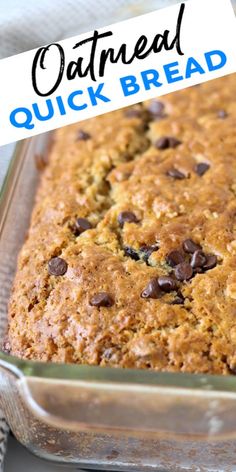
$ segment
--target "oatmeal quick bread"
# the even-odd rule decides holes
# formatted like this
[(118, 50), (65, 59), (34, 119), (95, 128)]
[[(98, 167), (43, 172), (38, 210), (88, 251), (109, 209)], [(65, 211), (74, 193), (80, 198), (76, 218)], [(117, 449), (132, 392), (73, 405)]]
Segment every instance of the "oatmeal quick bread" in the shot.
[(28, 236), (19, 256), (18, 267), (9, 308), (9, 329), (7, 347), (12, 355), (34, 360), (135, 368), (148, 368), (165, 371), (229, 374), (236, 373), (236, 77), (231, 75), (226, 77), (183, 90), (149, 102), (120, 110), (56, 131), (54, 144), (41, 178)]

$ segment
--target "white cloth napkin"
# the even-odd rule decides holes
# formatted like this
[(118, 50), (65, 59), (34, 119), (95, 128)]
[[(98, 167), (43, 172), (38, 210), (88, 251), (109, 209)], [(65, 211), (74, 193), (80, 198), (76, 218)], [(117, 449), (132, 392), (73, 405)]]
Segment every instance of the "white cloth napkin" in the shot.
[[(179, 0), (62, 0), (2, 0), (0, 3), (0, 59), (6, 57), (56, 41), (100, 27), (169, 5), (175, 4)], [(0, 472), (3, 472), (3, 464), (7, 434), (8, 429), (5, 421), (3, 412), (0, 411)], [(4, 164), (0, 160), (0, 174)]]
[(42, 0), (38, 1), (34, 0), (2, 0), (0, 3), (0, 58), (5, 57), (35, 48), (54, 41), (59, 40), (112, 23), (162, 7), (166, 5), (170, 5), (178, 2), (178, 0), (65, 0)]

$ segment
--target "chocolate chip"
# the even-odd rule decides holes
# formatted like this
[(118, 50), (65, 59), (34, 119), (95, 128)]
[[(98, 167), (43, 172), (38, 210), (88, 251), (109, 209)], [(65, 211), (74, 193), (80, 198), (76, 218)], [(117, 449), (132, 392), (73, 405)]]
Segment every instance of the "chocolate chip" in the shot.
[(135, 214), (129, 211), (122, 211), (118, 216), (118, 222), (121, 228), (123, 228), (124, 224), (127, 223), (138, 223), (138, 220)]
[(160, 150), (164, 150), (169, 148), (169, 139), (166, 137), (162, 137), (158, 139), (155, 143), (155, 147)]
[(40, 171), (44, 170), (45, 168), (48, 164), (48, 156), (43, 154), (36, 154), (35, 157), (36, 168)]
[(183, 262), (184, 262), (184, 258), (183, 254), (179, 251), (177, 250), (173, 250), (168, 254), (166, 258), (166, 262), (172, 267), (174, 267), (179, 264)]
[(224, 110), (222, 109), (218, 111), (217, 115), (220, 119), (224, 119), (228, 117), (228, 113)]
[(178, 290), (177, 295), (173, 301), (170, 303), (173, 305), (183, 305), (185, 300), (184, 297), (180, 291), (179, 292)]
[(198, 163), (195, 167), (195, 171), (199, 176), (203, 176), (207, 171), (208, 169), (209, 171), (210, 166), (209, 164), (202, 162), (203, 163)]
[(91, 306), (100, 307), (111, 307), (114, 303), (114, 301), (112, 297), (106, 292), (100, 292), (96, 294), (91, 298), (90, 303)]
[(201, 267), (197, 267), (193, 269), (194, 274), (199, 274), (203, 273), (203, 268)]
[(168, 276), (161, 276), (159, 277), (158, 278), (158, 283), (161, 290), (167, 293), (168, 293), (177, 289), (177, 285), (175, 280), (172, 277)]
[(74, 229), (77, 236), (81, 234), (85, 231), (91, 229), (92, 227), (91, 223), (85, 218), (77, 218), (75, 224)]
[(168, 170), (166, 174), (168, 176), (173, 178), (177, 180), (182, 180), (186, 178), (186, 175), (181, 172), (178, 170), (174, 168), (169, 170)]
[(124, 248), (124, 252), (126, 256), (131, 258), (132, 259), (136, 261), (140, 259), (139, 254), (136, 250), (131, 247), (128, 247), (128, 246)]
[(140, 249), (141, 252), (144, 253), (143, 257), (142, 257), (145, 262), (148, 262), (148, 260), (152, 253), (157, 251), (158, 249), (159, 251), (159, 246), (156, 244), (148, 246), (141, 246)]
[(206, 257), (202, 250), (196, 250), (192, 256), (191, 261), (191, 266), (193, 269), (198, 268), (199, 268), (203, 267), (206, 262)]
[(149, 282), (146, 287), (143, 291), (141, 295), (142, 298), (148, 298), (157, 299), (161, 297), (162, 295), (162, 293), (159, 286), (158, 279), (159, 278), (152, 278)]
[[(235, 375), (236, 375), (236, 366), (233, 366), (231, 367), (227, 364), (228, 369), (230, 374)], [(224, 361), (222, 358), (223, 362), (226, 362), (226, 358)]]
[(193, 270), (190, 264), (186, 262), (184, 262), (179, 264), (178, 264), (175, 269), (175, 276), (177, 280), (182, 281), (190, 280), (193, 274)]
[(194, 252), (202, 249), (200, 245), (196, 243), (191, 239), (187, 239), (183, 242), (182, 246), (184, 251), (187, 253), (193, 254)]
[(153, 118), (161, 118), (165, 117), (165, 112), (164, 114), (165, 106), (161, 101), (153, 100), (149, 105), (148, 109)]
[(166, 136), (159, 138), (155, 143), (155, 147), (160, 150), (164, 150), (170, 148), (174, 148), (181, 144), (181, 141), (173, 137), (164, 137)]
[(124, 113), (127, 118), (141, 118), (143, 114), (143, 110), (141, 109), (133, 108), (132, 108), (125, 110), (125, 112)]
[(182, 145), (182, 142), (176, 138), (174, 137), (169, 137), (169, 146), (170, 148), (174, 148), (180, 145), (181, 143)]
[(4, 353), (9, 354), (10, 354), (11, 350), (11, 346), (9, 341), (8, 338), (5, 338), (2, 345), (2, 348), (1, 348)]
[(48, 271), (50, 275), (59, 276), (60, 276), (64, 275), (67, 271), (68, 266), (67, 262), (63, 259), (59, 257), (53, 257), (48, 263)]
[(206, 257), (206, 261), (203, 267), (204, 270), (206, 271), (214, 268), (217, 264), (217, 256), (213, 255), (207, 255)]
[(91, 137), (92, 136), (88, 133), (82, 130), (79, 130), (77, 134), (77, 140), (83, 140), (85, 141), (90, 139)]
[(105, 349), (103, 353), (103, 357), (106, 359), (108, 359), (108, 360), (112, 358), (113, 355), (115, 350), (113, 350), (115, 349), (111, 347), (106, 349)]

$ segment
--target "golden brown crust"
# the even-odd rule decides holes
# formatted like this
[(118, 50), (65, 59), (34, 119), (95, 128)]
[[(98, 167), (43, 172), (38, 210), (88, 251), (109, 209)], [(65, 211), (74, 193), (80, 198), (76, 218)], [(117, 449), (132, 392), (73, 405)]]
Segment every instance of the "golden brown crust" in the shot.
[[(160, 101), (165, 105), (165, 113), (158, 117), (149, 116), (150, 103), (134, 106), (135, 113), (120, 110), (57, 131), (55, 143), (46, 168), (43, 173), (27, 241), (22, 248), (9, 309), (9, 337), (12, 354), (29, 359), (155, 369), (167, 371), (218, 373), (233, 373), (236, 368), (236, 135), (235, 75), (226, 77), (162, 97)], [(180, 248), (188, 237), (201, 246), (204, 254), (217, 255), (217, 266), (207, 270), (201, 270), (188, 281), (177, 281), (178, 288), (167, 293), (161, 291), (159, 298), (143, 298), (141, 294), (152, 279), (162, 276), (175, 277), (173, 268), (165, 261), (171, 250), (180, 250), (188, 262), (190, 257)], [(68, 268), (64, 275), (57, 276), (49, 274), (48, 261), (57, 256), (66, 261)], [(99, 292), (109, 293), (111, 303), (106, 306), (91, 306), (91, 298)], [(77, 217), (87, 218), (93, 227), (79, 234), (74, 230)], [(127, 211), (133, 213), (138, 221), (119, 223), (118, 216)], [(175, 138), (181, 142), (166, 149), (162, 137)], [(147, 258), (142, 247), (159, 246)], [(198, 163), (206, 163), (210, 166), (201, 176)], [(178, 296), (178, 290), (183, 294), (182, 304), (172, 304)], [(81, 140), (81, 131), (91, 136)]]

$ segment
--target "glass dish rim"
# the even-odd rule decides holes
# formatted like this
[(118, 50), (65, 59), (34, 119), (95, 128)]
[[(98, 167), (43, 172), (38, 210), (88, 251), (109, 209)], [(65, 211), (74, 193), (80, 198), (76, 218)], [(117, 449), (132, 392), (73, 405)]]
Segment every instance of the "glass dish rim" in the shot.
[[(83, 380), (89, 382), (94, 381), (134, 385), (146, 385), (163, 387), (184, 388), (198, 390), (226, 392), (236, 392), (236, 378), (232, 375), (197, 374), (178, 372), (164, 372), (141, 369), (125, 369), (114, 367), (105, 367), (89, 365), (50, 363), (21, 359), (5, 353), (0, 350), (0, 366), (12, 372), (18, 377), (32, 377), (44, 379), (59, 380), (72, 380), (70, 381)], [(29, 149), (32, 142), (41, 136), (35, 136), (35, 137), (17, 142), (9, 164), (7, 172), (0, 191), (0, 212), (3, 212), (0, 218), (0, 237), (9, 206), (14, 192), (13, 184), (17, 182), (24, 159), (25, 154)]]

